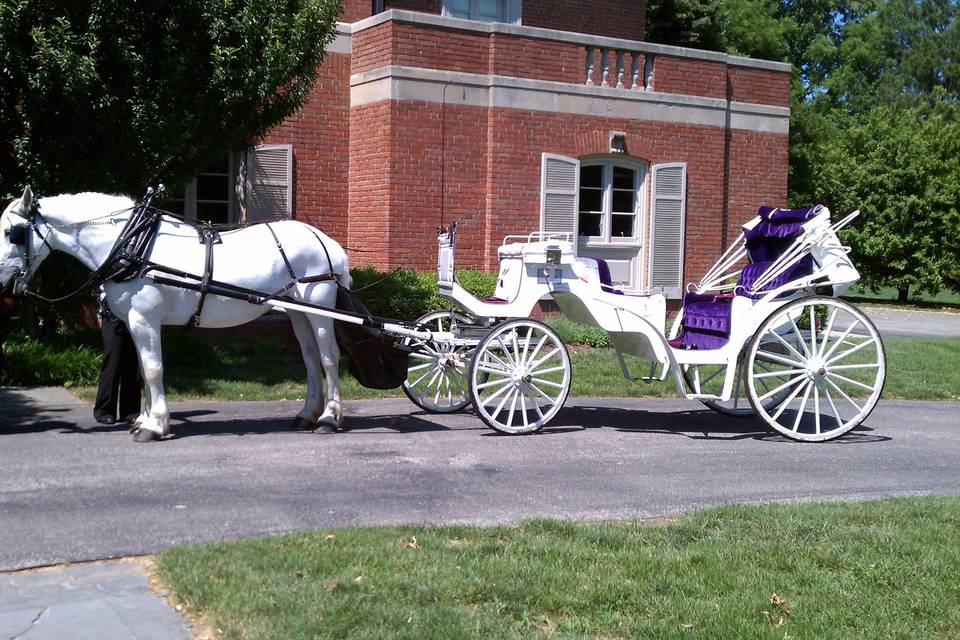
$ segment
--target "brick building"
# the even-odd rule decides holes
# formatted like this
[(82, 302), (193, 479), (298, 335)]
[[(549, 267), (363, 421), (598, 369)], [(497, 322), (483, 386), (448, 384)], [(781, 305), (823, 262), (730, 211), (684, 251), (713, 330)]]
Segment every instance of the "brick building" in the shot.
[(280, 212), (314, 224), (353, 249), (351, 264), (432, 269), (435, 263), (435, 228), (444, 221), (459, 220), (458, 267), (495, 269), (497, 248), (503, 235), (543, 229), (577, 232), (580, 254), (608, 259), (615, 282), (632, 292), (661, 287), (675, 296), (685, 282), (698, 279), (760, 204), (783, 204), (786, 198), (789, 112), (789, 65), (644, 42), (644, 0), (346, 0), (337, 36), (328, 49), (309, 103), (266, 137), (242, 162), (235, 157), (196, 180), (185, 192), (183, 206), (189, 216), (256, 221)]

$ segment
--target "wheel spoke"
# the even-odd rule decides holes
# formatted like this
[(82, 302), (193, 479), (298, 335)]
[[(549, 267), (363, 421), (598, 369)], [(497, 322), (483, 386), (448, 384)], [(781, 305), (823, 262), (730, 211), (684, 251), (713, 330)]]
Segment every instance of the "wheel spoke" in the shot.
[(455, 375), (451, 376), (451, 377), (457, 389), (460, 398), (464, 399), (468, 397), (468, 394), (463, 385), (460, 379), (460, 375)]
[(478, 391), (495, 385), (508, 384), (512, 382), (512, 378), (507, 377), (500, 379), (489, 381), (476, 385), (475, 387)]
[(850, 397), (846, 392), (827, 377), (823, 379), (846, 399), (846, 400), (856, 408), (858, 412), (862, 412), (862, 408), (854, 401)]
[(488, 356), (492, 358), (498, 362), (506, 371), (512, 368), (511, 365), (505, 362), (495, 354), (492, 351), (486, 350), (483, 355)]
[(423, 364), (412, 367), (408, 367), (407, 371), (410, 372), (419, 370), (433, 366), (435, 366), (435, 363), (431, 361)]
[[(492, 412), (491, 416), (497, 416), (503, 408), (508, 400), (512, 397), (513, 393), (506, 393), (501, 400), (494, 412)], [(512, 385), (505, 388), (504, 390), (511, 391), (516, 387)], [(501, 392), (498, 391), (494, 396), (491, 396), (490, 400)]]
[(532, 370), (538, 367), (544, 362), (554, 355), (560, 352), (560, 348), (555, 348), (547, 354), (543, 356), (529, 367)]
[(480, 363), (477, 368), (478, 370), (486, 373), (498, 375), (506, 377), (510, 377), (513, 375), (511, 371), (505, 371), (501, 369), (488, 366), (482, 363)]
[(840, 309), (835, 307), (832, 312), (828, 320), (823, 339), (821, 342), (820, 351), (818, 355), (822, 356), (826, 349), (829, 342), (829, 337), (832, 330), (832, 327)]
[[(704, 385), (708, 384), (712, 380), (725, 370), (723, 368), (718, 366), (717, 370), (712, 373), (705, 378), (699, 381), (699, 387), (702, 389)], [(695, 376), (696, 374), (699, 379), (699, 367), (697, 367)]]
[(810, 353), (813, 354), (819, 353), (819, 349), (817, 348), (816, 331), (816, 305), (814, 304), (810, 306), (809, 316), (810, 314), (810, 338), (811, 342), (810, 347)]
[(515, 390), (511, 397), (512, 397), (511, 405), (508, 414), (506, 425), (508, 427), (512, 427), (515, 412), (517, 403), (517, 399), (520, 394), (519, 391)]
[(815, 386), (812, 382), (807, 382), (804, 388), (803, 398), (802, 399), (795, 418), (792, 430), (795, 434), (798, 430), (810, 394), (811, 388)]
[(519, 361), (524, 364), (527, 360), (527, 354), (529, 349), (530, 339), (533, 331), (533, 327), (531, 325), (528, 329), (526, 337), (524, 344), (523, 352)]
[(513, 348), (514, 361), (519, 364), (522, 362), (520, 355), (520, 349), (518, 343), (518, 332), (516, 327), (511, 332), (510, 337)]
[(807, 348), (806, 341), (805, 341), (799, 328), (793, 318), (789, 318), (788, 314), (788, 318), (792, 327), (793, 331), (797, 338), (798, 342), (802, 349), (807, 359), (811, 355)]
[(508, 346), (504, 343), (502, 335), (498, 334), (496, 338), (501, 348), (504, 355), (508, 361), (510, 366), (515, 368), (518, 366), (516, 362), (510, 354)]
[(527, 417), (526, 395), (521, 387), (518, 394), (520, 399), (521, 409), (521, 413), (523, 424), (525, 429), (529, 428), (528, 415)]
[(828, 365), (834, 362), (842, 359), (858, 351), (864, 347), (869, 345), (874, 344), (873, 339), (868, 339), (852, 348), (840, 354), (833, 357), (825, 361)]
[(565, 367), (562, 365), (557, 366), (544, 369), (536, 370), (530, 372), (530, 375), (545, 375), (550, 373), (554, 373), (560, 371), (565, 371)]
[(735, 382), (735, 386), (733, 400), (733, 409), (737, 410), (739, 402), (739, 398), (741, 383), (741, 376), (738, 371), (734, 371)]
[(815, 384), (813, 386), (814, 403), (815, 423), (815, 432), (818, 436), (821, 433), (820, 408), (819, 385)]
[[(513, 384), (508, 384), (493, 392), (492, 394), (482, 401), (482, 405), (484, 406), (488, 405), (492, 402), (497, 398), (504, 394), (512, 388), (513, 388)], [(492, 415), (496, 415), (502, 407), (503, 403), (502, 401), (501, 404), (498, 408)]]
[(564, 388), (564, 385), (547, 380), (540, 378), (533, 378), (533, 380), (540, 384), (542, 384), (560, 389)]
[(843, 381), (849, 384), (860, 387), (864, 389), (872, 392), (874, 391), (874, 387), (852, 379), (845, 376), (828, 371), (826, 376), (834, 377)]
[(768, 371), (764, 373), (757, 374), (753, 374), (754, 379), (760, 379), (774, 377), (784, 377), (801, 373), (805, 373), (807, 369), (782, 369), (784, 370)]
[(540, 422), (544, 420), (544, 415), (537, 401), (530, 392), (528, 387), (524, 387), (522, 390), (525, 395), (527, 396), (530, 401), (532, 406), (539, 417)]
[(791, 359), (781, 355), (761, 350), (757, 350), (757, 356), (765, 358), (781, 364), (802, 368), (805, 368), (805, 363)]
[(430, 362), (436, 361), (437, 358), (436, 355), (428, 355), (418, 351), (410, 352), (410, 357), (416, 358), (418, 359), (432, 361)]
[[(772, 417), (773, 421), (777, 421), (779, 417), (787, 407), (792, 400), (798, 395), (805, 385), (798, 385), (781, 404), (774, 415)], [(804, 380), (804, 377), (798, 377), (797, 380)]]
[(866, 363), (862, 364), (833, 365), (829, 366), (831, 371), (839, 370), (862, 369), (880, 368), (880, 363)]
[(860, 324), (860, 319), (855, 317), (853, 322), (844, 332), (840, 337), (823, 356), (823, 360), (828, 360), (833, 353), (845, 340), (857, 325)]
[(842, 428), (844, 424), (840, 416), (833, 399), (829, 392), (828, 386), (824, 385), (823, 391), (825, 396), (826, 396), (831, 409), (837, 423), (838, 428)]
[(524, 364), (533, 360), (537, 355), (542, 347), (548, 340), (548, 336), (544, 335), (540, 339), (533, 351), (529, 355), (527, 359)]
[(778, 393), (778, 392), (796, 384), (800, 380), (801, 380), (805, 377), (805, 373), (796, 376), (787, 381), (766, 394), (758, 398), (758, 401), (762, 402), (768, 398)]
[(782, 344), (793, 354), (798, 358), (802, 360), (806, 359), (793, 345), (788, 342), (778, 333), (775, 330), (771, 329), (770, 332), (773, 337)]
[(411, 389), (415, 387), (435, 370), (431, 369), (425, 373), (415, 381), (409, 385)]
[(547, 394), (535, 384), (531, 382), (529, 385), (532, 388), (541, 396), (545, 399), (552, 405), (556, 404), (556, 400)]

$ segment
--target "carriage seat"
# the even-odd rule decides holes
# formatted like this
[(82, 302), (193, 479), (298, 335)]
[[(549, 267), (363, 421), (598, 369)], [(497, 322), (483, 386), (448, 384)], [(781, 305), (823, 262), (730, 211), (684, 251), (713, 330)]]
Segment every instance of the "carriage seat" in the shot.
[(576, 262), (575, 274), (586, 282), (598, 285), (601, 291), (617, 295), (624, 295), (623, 291), (617, 288), (613, 282), (609, 265), (606, 260), (599, 258), (583, 258), (577, 257)]
[[(813, 258), (808, 253), (757, 291), (749, 293), (758, 279), (803, 231), (803, 224), (822, 212), (822, 206), (800, 209), (779, 209), (763, 206), (758, 209), (759, 221), (743, 231), (749, 263), (742, 269), (734, 293), (710, 294), (687, 293), (684, 298), (682, 328), (677, 338), (669, 341), (670, 345), (676, 348), (697, 349), (716, 349), (724, 346), (729, 338), (731, 327), (731, 314), (733, 299), (738, 296), (759, 299), (767, 292), (811, 274), (814, 268)], [(792, 291), (786, 291), (778, 297), (789, 296)]]

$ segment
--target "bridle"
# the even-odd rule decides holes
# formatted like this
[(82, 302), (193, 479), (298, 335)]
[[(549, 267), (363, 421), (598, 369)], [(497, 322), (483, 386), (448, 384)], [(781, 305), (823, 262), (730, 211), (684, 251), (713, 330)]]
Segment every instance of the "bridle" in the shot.
[[(156, 189), (150, 187), (142, 200), (132, 207), (80, 222), (54, 225), (43, 219), (38, 200), (34, 198), (28, 216), (22, 216), (26, 221), (12, 226), (5, 232), (12, 244), (24, 247), (23, 265), (15, 280), (12, 294), (32, 297), (51, 304), (64, 301), (92, 287), (96, 287), (111, 279), (128, 279), (137, 274), (154, 237), (162, 214), (151, 205), (154, 197), (164, 189), (162, 184)], [(128, 211), (133, 211), (103, 263), (96, 268), (85, 283), (67, 295), (51, 299), (43, 296), (28, 287), (35, 273), (31, 266), (44, 246), (52, 253), (54, 249), (47, 239), (55, 229), (78, 228), (96, 224), (111, 223), (114, 217)], [(42, 240), (34, 250), (34, 233)], [(46, 228), (46, 234), (42, 233), (39, 226), (41, 222)]]

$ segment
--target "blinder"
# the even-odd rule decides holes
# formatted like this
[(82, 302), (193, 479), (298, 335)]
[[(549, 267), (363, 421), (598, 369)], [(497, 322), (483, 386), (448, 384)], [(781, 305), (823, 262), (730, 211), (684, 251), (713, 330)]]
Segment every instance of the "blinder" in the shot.
[(8, 237), (10, 242), (15, 245), (26, 246), (30, 229), (30, 225), (26, 223), (19, 223), (21, 224), (12, 225), (5, 233)]

